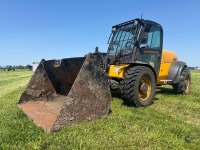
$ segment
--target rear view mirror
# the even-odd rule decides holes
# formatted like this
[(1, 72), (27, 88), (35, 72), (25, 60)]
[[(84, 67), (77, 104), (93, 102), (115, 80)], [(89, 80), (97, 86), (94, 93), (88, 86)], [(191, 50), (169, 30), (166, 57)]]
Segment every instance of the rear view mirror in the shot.
[(148, 40), (148, 32), (144, 32), (142, 35), (140, 42), (140, 44), (147, 44)]

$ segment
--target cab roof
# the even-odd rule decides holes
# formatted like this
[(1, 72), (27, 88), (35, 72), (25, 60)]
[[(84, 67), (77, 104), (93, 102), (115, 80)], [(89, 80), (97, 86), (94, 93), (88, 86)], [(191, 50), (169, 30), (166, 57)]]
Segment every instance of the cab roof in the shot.
[(139, 25), (152, 24), (158, 26), (161, 28), (162, 28), (162, 26), (156, 22), (150, 20), (146, 20), (137, 18), (132, 20), (131, 20), (118, 24), (113, 26), (112, 28), (117, 28), (130, 24), (136, 23), (137, 22), (141, 24)]

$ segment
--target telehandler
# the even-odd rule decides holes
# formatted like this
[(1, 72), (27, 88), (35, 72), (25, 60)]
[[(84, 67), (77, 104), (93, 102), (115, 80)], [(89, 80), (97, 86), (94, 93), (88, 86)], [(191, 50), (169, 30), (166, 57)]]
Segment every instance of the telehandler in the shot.
[(109, 113), (110, 104), (112, 99), (110, 89), (115, 90), (120, 89), (122, 97), (125, 102), (138, 107), (145, 107), (150, 105), (153, 103), (156, 90), (156, 86), (160, 86), (166, 84), (172, 85), (174, 90), (178, 93), (189, 95), (191, 84), (191, 77), (190, 72), (185, 62), (179, 61), (175, 53), (163, 49), (163, 30), (160, 24), (152, 21), (141, 19), (135, 19), (113, 26), (111, 35), (109, 39), (109, 44), (107, 53), (101, 53), (96, 49), (95, 53), (90, 53), (84, 57), (74, 58), (67, 58), (60, 60), (42, 60), (37, 68), (25, 90), (22, 94), (19, 101), (18, 106), (21, 110), (39, 126), (41, 126), (47, 133), (60, 130), (61, 128), (70, 126), (73, 124), (92, 120), (103, 117)]
[(105, 66), (109, 79), (111, 89), (115, 90), (120, 87), (121, 93), (123, 98), (126, 102), (134, 105), (137, 107), (144, 107), (149, 105), (153, 103), (155, 93), (156, 89), (156, 85), (158, 86), (166, 84), (172, 85), (175, 92), (183, 94), (189, 94), (191, 85), (191, 77), (190, 72), (185, 62), (179, 60), (175, 53), (162, 49), (163, 43), (163, 30), (160, 24), (152, 21), (140, 19), (135, 19), (130, 21), (122, 23), (112, 27), (112, 33), (109, 40), (109, 44)]

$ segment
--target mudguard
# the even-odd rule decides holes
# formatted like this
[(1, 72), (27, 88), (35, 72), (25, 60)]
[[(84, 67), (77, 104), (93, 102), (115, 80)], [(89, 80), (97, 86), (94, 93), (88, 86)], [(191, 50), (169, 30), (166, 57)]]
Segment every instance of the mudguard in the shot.
[(185, 62), (181, 61), (176, 61), (172, 63), (170, 67), (168, 75), (167, 80), (171, 80), (172, 82), (170, 83), (175, 84), (179, 82), (181, 73), (183, 68), (187, 66)]

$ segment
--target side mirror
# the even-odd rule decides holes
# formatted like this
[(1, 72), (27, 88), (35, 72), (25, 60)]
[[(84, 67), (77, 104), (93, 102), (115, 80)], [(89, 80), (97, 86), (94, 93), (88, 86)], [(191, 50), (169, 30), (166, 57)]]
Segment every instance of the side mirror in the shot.
[(144, 32), (141, 37), (140, 44), (147, 44), (148, 40), (148, 32)]

